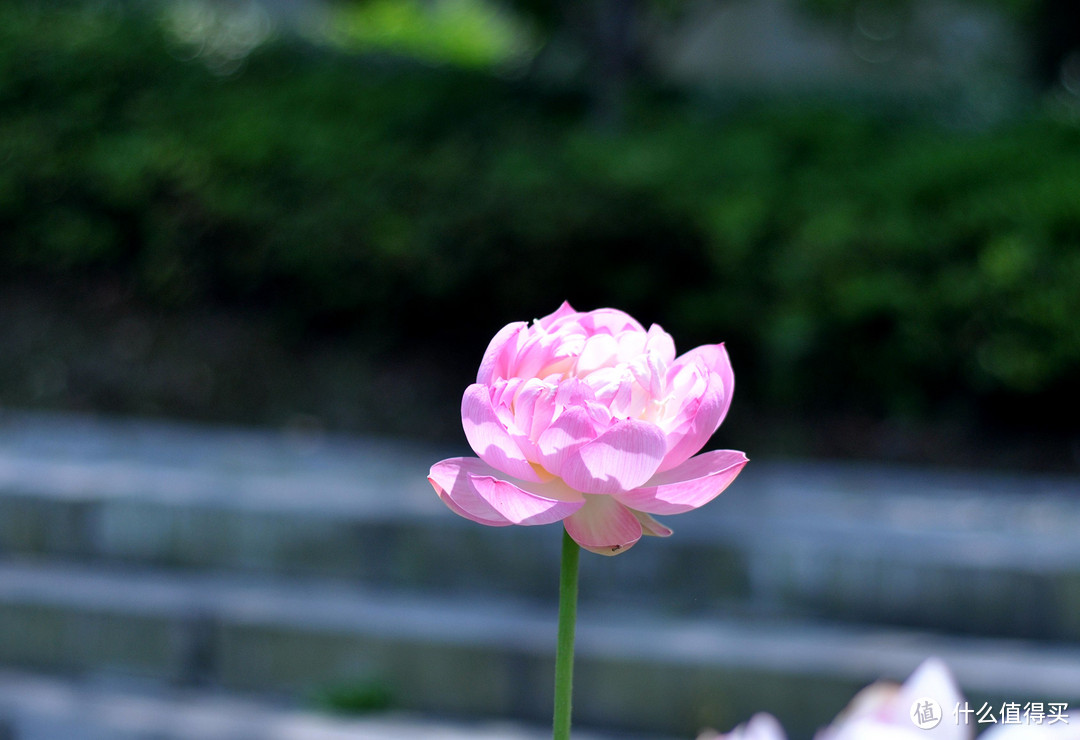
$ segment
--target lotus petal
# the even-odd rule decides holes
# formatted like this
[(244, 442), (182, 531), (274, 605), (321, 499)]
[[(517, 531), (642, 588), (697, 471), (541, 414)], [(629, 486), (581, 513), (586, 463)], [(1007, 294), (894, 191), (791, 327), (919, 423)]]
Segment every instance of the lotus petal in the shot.
[(559, 474), (570, 487), (583, 492), (600, 494), (629, 491), (646, 482), (655, 472), (665, 453), (666, 443), (663, 433), (653, 424), (633, 419), (627, 419), (618, 422), (595, 439), (579, 447), (568, 455), (562, 465)]
[(692, 458), (676, 468), (656, 474), (645, 486), (613, 494), (616, 499), (630, 508), (652, 514), (668, 515), (683, 513), (700, 507), (719, 495), (732, 482), (749, 460), (742, 452), (731, 450), (715, 450)]
[(608, 496), (592, 495), (586, 497), (586, 503), (582, 508), (564, 520), (564, 525), (567, 532), (582, 548), (601, 555), (615, 555), (628, 549), (638, 541), (643, 533), (641, 524), (632, 512)]

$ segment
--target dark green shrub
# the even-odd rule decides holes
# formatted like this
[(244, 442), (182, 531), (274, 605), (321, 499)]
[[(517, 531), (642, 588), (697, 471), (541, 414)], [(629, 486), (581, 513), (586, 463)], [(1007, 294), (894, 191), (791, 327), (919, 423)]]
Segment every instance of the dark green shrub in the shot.
[(468, 375), (489, 335), (504, 322), (548, 313), (567, 297), (584, 309), (610, 303), (666, 325), (685, 345), (724, 338), (735, 353), (744, 403), (804, 415), (853, 413), (922, 419), (989, 412), (1030, 425), (1078, 398), (1074, 380), (1080, 367), (1080, 129), (1045, 116), (983, 132), (948, 131), (907, 118), (819, 105), (752, 104), (712, 117), (679, 102), (644, 94), (621, 132), (598, 131), (588, 122), (582, 98), (476, 73), (346, 57), (282, 40), (260, 47), (234, 75), (216, 75), (198, 61), (179, 61), (155, 24), (108, 8), (10, 3), (0, 9), (0, 266), (10, 279), (116, 276), (146, 304), (180, 312), (207, 305), (254, 307), (275, 318), (283, 343), (320, 333), (342, 334), (380, 351), (404, 354), (419, 346), (445, 360), (449, 386)]

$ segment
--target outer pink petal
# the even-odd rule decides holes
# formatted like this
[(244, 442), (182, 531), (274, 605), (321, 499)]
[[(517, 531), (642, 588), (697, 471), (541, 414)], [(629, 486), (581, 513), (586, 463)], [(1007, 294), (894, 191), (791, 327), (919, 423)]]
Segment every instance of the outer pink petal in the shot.
[(462, 419), (464, 431), (469, 444), (479, 457), (495, 469), (513, 477), (529, 481), (539, 481), (540, 479), (523, 452), (514, 441), (503, 424), (499, 419), (491, 402), (488, 389), (480, 384), (473, 384), (466, 389), (462, 402)]
[(599, 434), (596, 423), (585, 407), (569, 407), (539, 436), (538, 443), (541, 463), (547, 471), (555, 475), (560, 475), (565, 462), (570, 455), (583, 445), (597, 438)]
[(547, 329), (555, 322), (564, 318), (579, 313), (565, 300), (555, 312), (539, 319), (535, 323), (542, 328)]
[(559, 474), (568, 485), (577, 490), (587, 493), (608, 494), (630, 490), (648, 481), (656, 471), (665, 454), (666, 440), (660, 429), (653, 424), (635, 419), (627, 419), (618, 422), (592, 441), (581, 446), (566, 457)]
[(734, 375), (729, 356), (723, 343), (713, 345), (704, 345), (687, 352), (686, 357), (700, 357), (713, 374), (719, 375), (724, 391), (724, 400), (722, 404), (720, 416), (717, 427), (727, 413), (731, 404), (735, 383)]
[(621, 310), (609, 308), (601, 308), (581, 314), (578, 321), (588, 334), (593, 334), (602, 332), (614, 335), (627, 330), (636, 331), (644, 333), (645, 329), (637, 320)]
[(638, 520), (642, 527), (644, 535), (650, 536), (667, 537), (673, 534), (673, 530), (665, 525), (659, 522), (647, 513), (631, 509), (631, 511)]
[(428, 479), (438, 496), (452, 511), (470, 520), (490, 526), (507, 526), (513, 523), (501, 514), (477, 493), (469, 479), (470, 475), (487, 475), (499, 473), (479, 459), (460, 457), (444, 460), (431, 467)]
[(649, 481), (650, 485), (613, 495), (618, 501), (635, 510), (661, 515), (683, 513), (700, 507), (719, 495), (735, 478), (748, 461), (744, 453), (731, 450), (715, 450), (692, 458), (676, 468), (658, 474)]
[(696, 453), (705, 445), (724, 419), (730, 406), (734, 387), (734, 377), (726, 350), (721, 344), (698, 347), (677, 359), (675, 363), (699, 362), (708, 373), (708, 385), (700, 398), (690, 401), (693, 406), (687, 409), (689, 417), (680, 427), (669, 434), (669, 441), (674, 441), (658, 470), (664, 471), (669, 470), (679, 465)]
[(495, 377), (507, 377), (508, 366), (506, 354), (516, 352), (516, 344), (519, 333), (526, 328), (526, 322), (514, 322), (505, 326), (493, 337), (484, 353), (477, 375), (477, 383), (484, 384), (490, 384)]
[(565, 529), (580, 546), (594, 553), (605, 555), (615, 555), (628, 549), (639, 540), (643, 533), (642, 526), (632, 512), (608, 496), (587, 496), (585, 506), (564, 520)]
[(535, 492), (530, 492), (512, 483), (495, 477), (469, 474), (467, 479), (477, 494), (497, 512), (514, 524), (525, 525), (536, 525), (547, 524), (562, 520), (582, 508), (585, 503), (584, 495), (569, 489), (558, 480), (545, 484), (524, 484)]

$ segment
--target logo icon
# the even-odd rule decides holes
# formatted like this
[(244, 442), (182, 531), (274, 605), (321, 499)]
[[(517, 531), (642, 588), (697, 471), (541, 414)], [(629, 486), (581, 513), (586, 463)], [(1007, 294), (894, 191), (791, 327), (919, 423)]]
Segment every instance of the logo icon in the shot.
[(942, 718), (942, 711), (940, 706), (934, 699), (927, 697), (920, 697), (912, 705), (910, 714), (913, 724), (917, 727), (924, 730), (929, 730), (935, 728), (940, 722)]

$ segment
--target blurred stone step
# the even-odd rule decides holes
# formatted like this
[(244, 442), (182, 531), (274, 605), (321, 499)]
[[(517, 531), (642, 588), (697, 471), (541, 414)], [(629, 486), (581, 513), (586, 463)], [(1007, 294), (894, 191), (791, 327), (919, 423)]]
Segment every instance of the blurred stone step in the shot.
[[(211, 690), (169, 688), (154, 684), (95, 680), (77, 680), (8, 670), (0, 672), (0, 737), (12, 740), (419, 740), (543, 740), (552, 736), (547, 727), (502, 721), (453, 721), (393, 712), (349, 718), (310, 711), (283, 703), (238, 696)], [(614, 734), (574, 733), (581, 740), (617, 740)], [(618, 736), (618, 740), (662, 740), (658, 736)]]
[[(554, 608), (506, 599), (441, 598), (349, 587), (337, 582), (267, 580), (250, 577), (121, 570), (46, 563), (0, 565), (0, 664), (75, 675), (138, 676), (181, 686), (193, 685), (287, 697), (311, 697), (313, 692), (352, 685), (385, 687), (396, 709), (455, 716), (506, 718), (545, 723), (550, 713), (556, 616)], [(863, 685), (881, 676), (902, 679), (927, 656), (938, 655), (953, 668), (972, 701), (1080, 701), (1080, 646), (944, 636), (918, 632), (804, 622), (705, 618), (672, 619), (649, 610), (583, 605), (578, 630), (574, 713), (581, 726), (668, 733), (692, 738), (704, 726), (730, 727), (757, 711), (773, 711), (799, 736), (830, 720)]]
[[(257, 431), (69, 416), (0, 415), (0, 551), (13, 556), (345, 579), (375, 587), (428, 589), (443, 593), (508, 594), (554, 602), (559, 527), (485, 528), (452, 515), (436, 498), (424, 478), (431, 463), (450, 453), (445, 450), (385, 440), (335, 437), (294, 430)], [(1080, 642), (1080, 480), (1062, 477), (964, 473), (869, 465), (753, 461), (723, 497), (698, 511), (664, 520), (677, 531), (668, 541), (646, 540), (619, 558), (584, 557), (582, 599), (614, 604), (648, 592), (671, 613), (814, 617), (949, 630), (964, 633)]]

